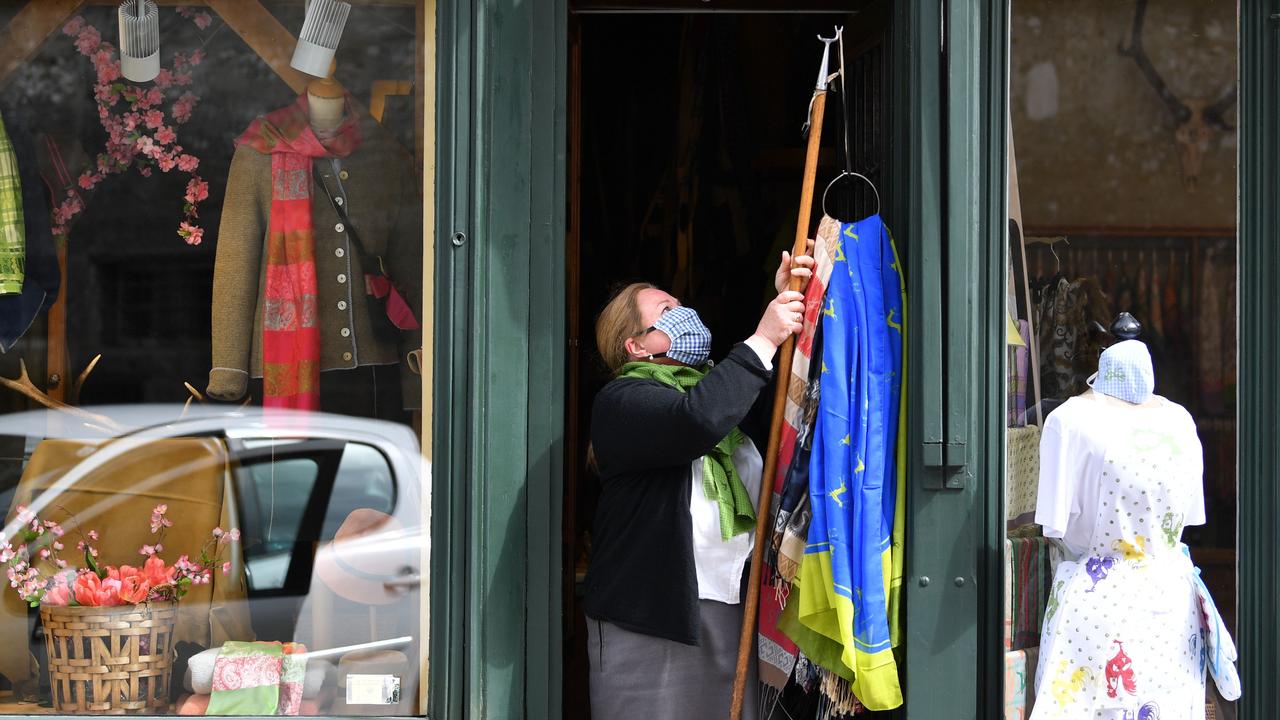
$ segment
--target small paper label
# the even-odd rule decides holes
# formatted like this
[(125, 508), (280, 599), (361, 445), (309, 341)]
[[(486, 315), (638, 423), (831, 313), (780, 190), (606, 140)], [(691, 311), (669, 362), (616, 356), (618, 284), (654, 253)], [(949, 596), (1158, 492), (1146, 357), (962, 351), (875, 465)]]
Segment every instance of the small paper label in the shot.
[(392, 675), (351, 674), (346, 677), (346, 703), (350, 705), (384, 705), (397, 704), (400, 699), (400, 677)]

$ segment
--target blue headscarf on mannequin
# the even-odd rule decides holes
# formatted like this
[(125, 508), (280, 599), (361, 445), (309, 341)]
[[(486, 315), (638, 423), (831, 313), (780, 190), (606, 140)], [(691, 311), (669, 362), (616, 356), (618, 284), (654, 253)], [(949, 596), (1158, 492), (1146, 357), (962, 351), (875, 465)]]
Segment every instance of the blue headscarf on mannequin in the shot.
[(1104, 350), (1099, 360), (1099, 369), (1087, 382), (1094, 391), (1124, 400), (1134, 404), (1141, 404), (1152, 397), (1154, 389), (1154, 373), (1151, 357), (1146, 345), (1138, 340), (1125, 340)]

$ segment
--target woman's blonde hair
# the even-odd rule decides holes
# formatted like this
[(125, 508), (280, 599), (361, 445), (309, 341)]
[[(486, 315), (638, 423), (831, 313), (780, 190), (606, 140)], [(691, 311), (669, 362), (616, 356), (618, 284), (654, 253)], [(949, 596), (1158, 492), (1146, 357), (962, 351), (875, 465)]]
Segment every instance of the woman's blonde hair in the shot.
[(623, 287), (614, 294), (598, 316), (595, 327), (595, 334), (598, 352), (610, 372), (615, 373), (628, 361), (628, 354), (624, 346), (626, 339), (637, 335), (644, 331), (636, 299), (639, 292), (646, 289), (657, 289), (654, 285), (644, 282), (636, 282)]

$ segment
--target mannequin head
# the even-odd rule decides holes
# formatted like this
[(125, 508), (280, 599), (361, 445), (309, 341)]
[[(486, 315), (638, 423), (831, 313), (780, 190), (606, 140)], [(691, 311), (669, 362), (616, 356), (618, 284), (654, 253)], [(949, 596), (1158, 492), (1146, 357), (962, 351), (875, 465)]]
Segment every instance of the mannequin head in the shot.
[(1151, 399), (1154, 389), (1154, 373), (1151, 357), (1146, 345), (1138, 340), (1125, 340), (1104, 350), (1099, 360), (1099, 371), (1089, 379), (1088, 384), (1096, 392), (1123, 400), (1136, 406)]

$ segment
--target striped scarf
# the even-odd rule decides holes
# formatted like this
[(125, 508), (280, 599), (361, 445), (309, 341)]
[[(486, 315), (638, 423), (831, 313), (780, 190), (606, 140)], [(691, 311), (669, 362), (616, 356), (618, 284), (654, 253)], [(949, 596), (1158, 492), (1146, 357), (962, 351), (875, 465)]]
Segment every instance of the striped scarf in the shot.
[(839, 222), (824, 217), (820, 225), (813, 253), (816, 264), (805, 293), (804, 328), (797, 337), (781, 432), (777, 470), (773, 483), (775, 515), (764, 568), (758, 620), (759, 679), (766, 688), (765, 699), (771, 704), (780, 696), (796, 668), (800, 653), (798, 647), (778, 626), (806, 547), (810, 515), (808, 499), (808, 449), (817, 403), (816, 387), (811, 381), (811, 365), (815, 354), (823, 300), (830, 277), (840, 230)]
[(332, 139), (321, 141), (310, 126), (307, 95), (303, 92), (294, 104), (255, 119), (235, 143), (271, 155), (272, 197), (266, 248), (266, 281), (263, 323), (264, 406), (315, 410), (319, 408), (320, 333), (316, 310), (317, 288), (314, 229), (312, 220), (311, 175), (312, 157), (346, 157), (358, 147), (360, 140), (357, 122), (348, 105), (346, 118)]

